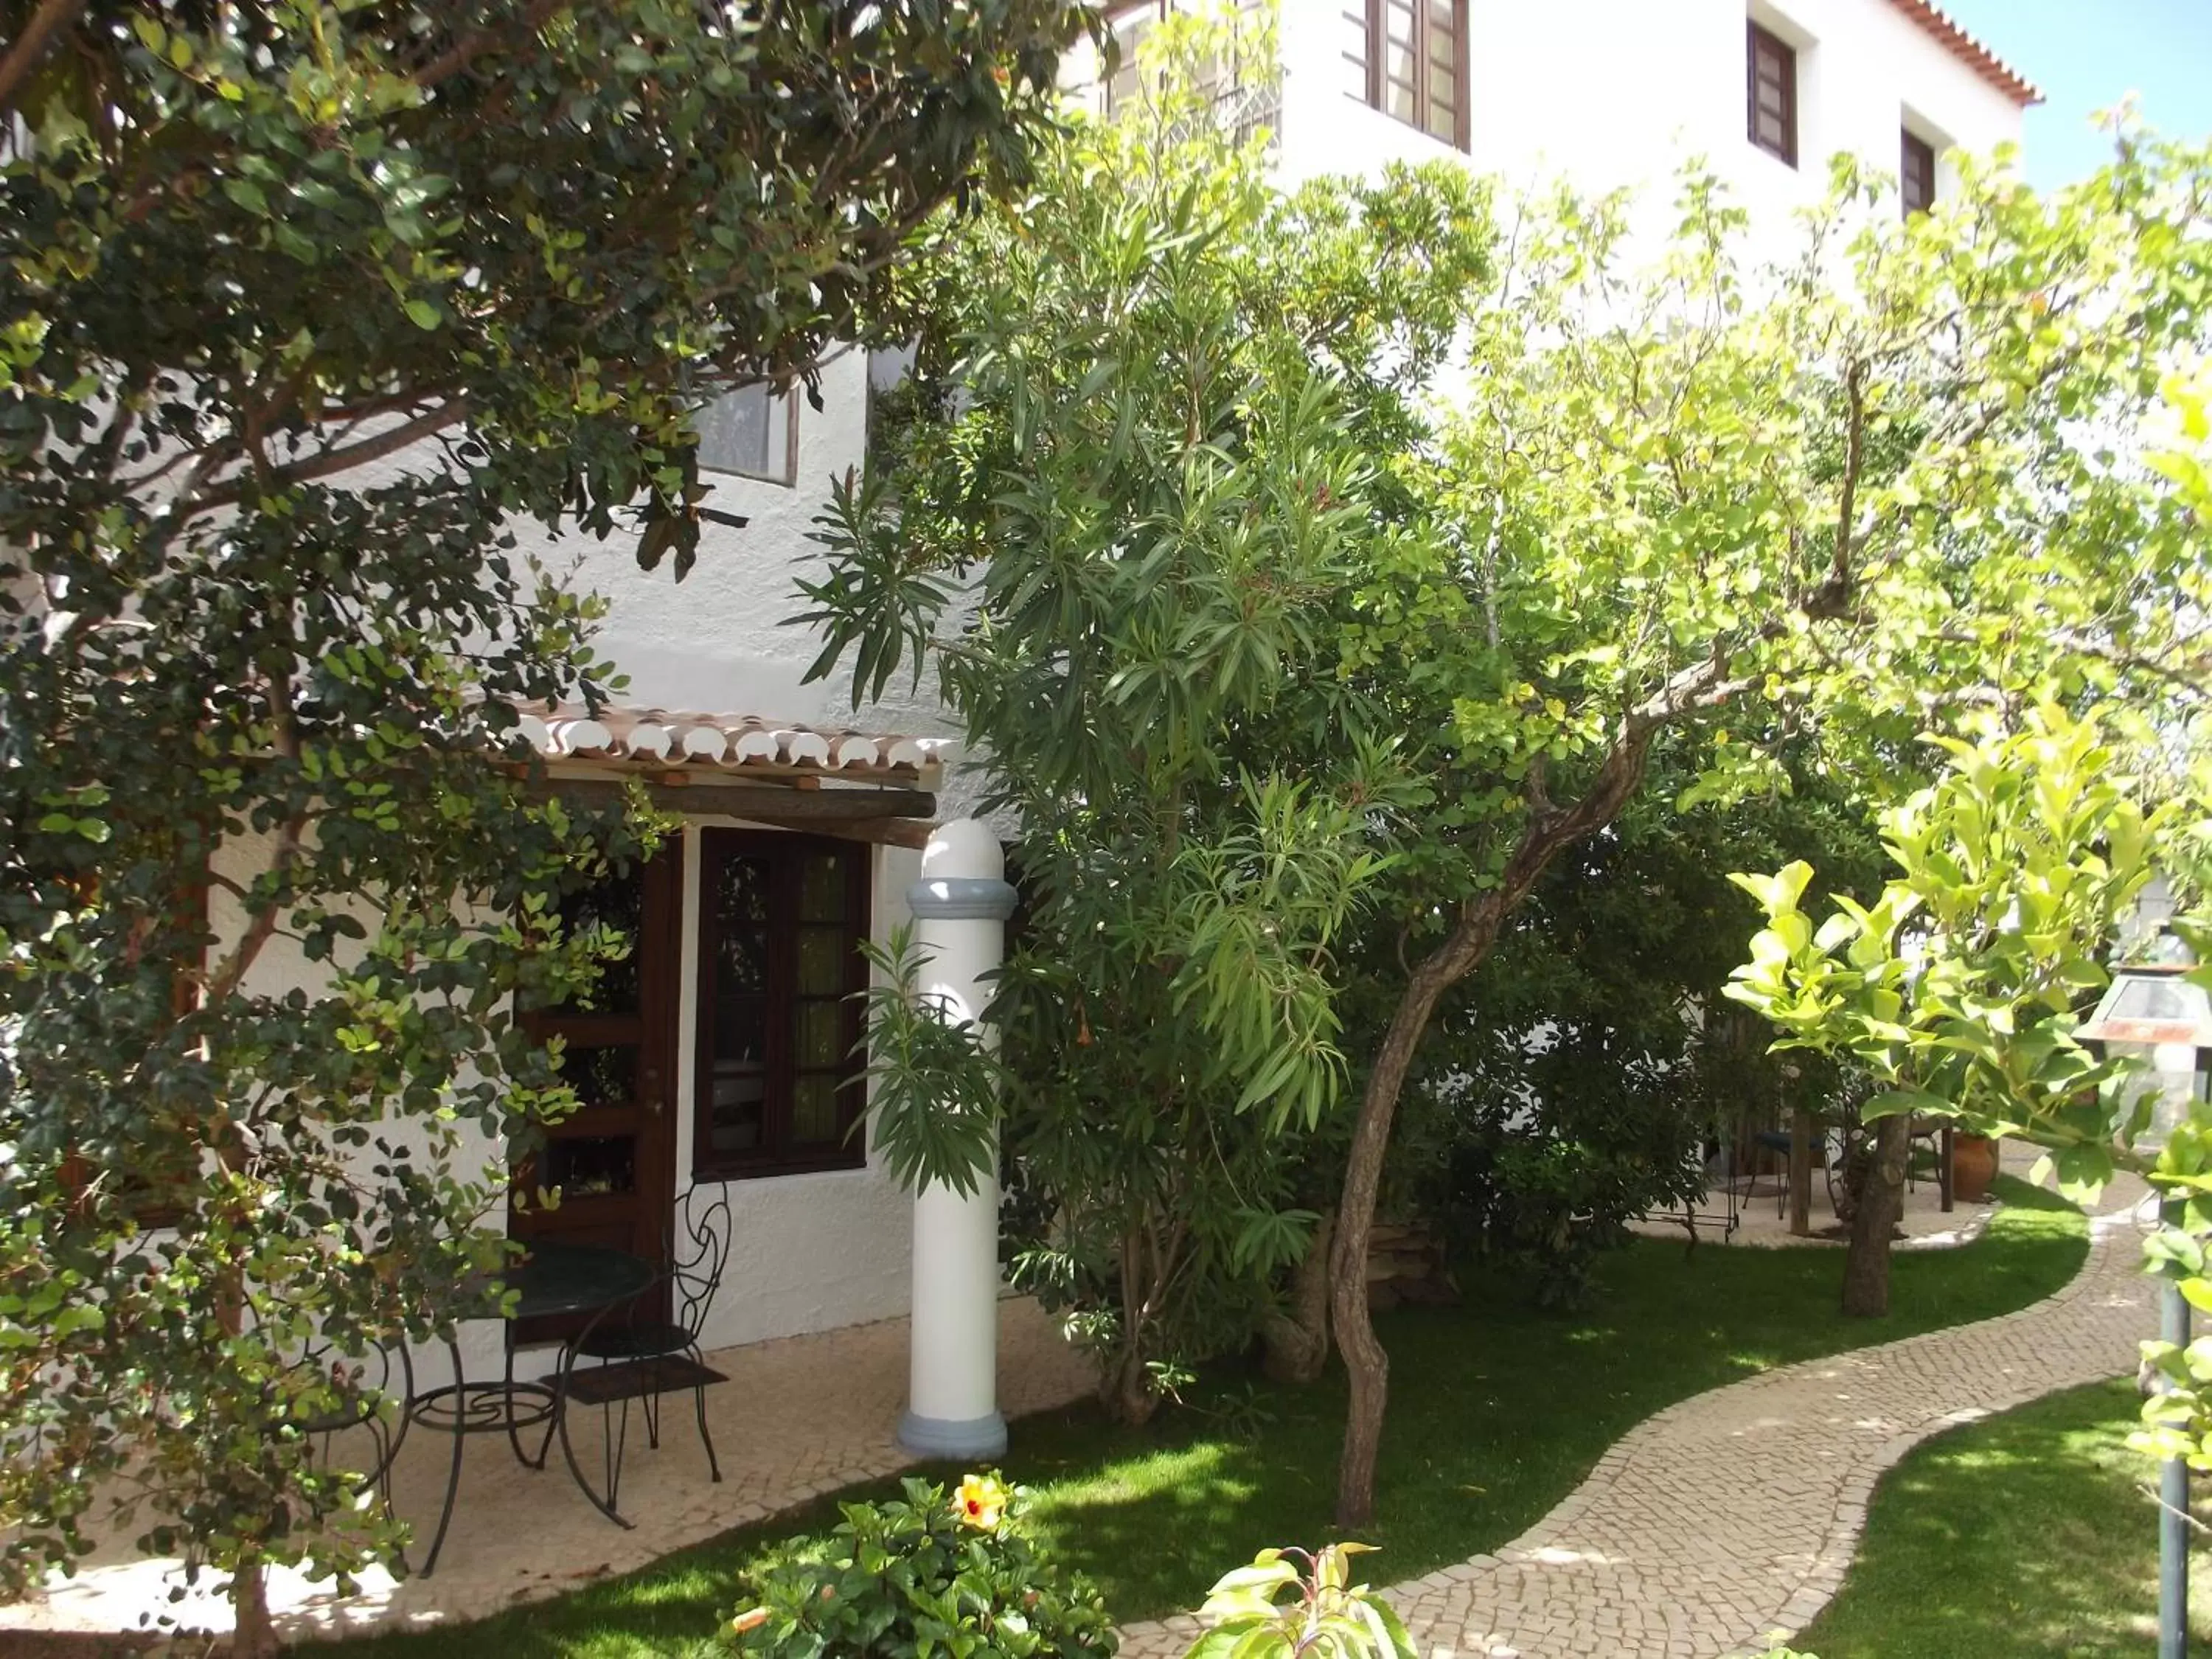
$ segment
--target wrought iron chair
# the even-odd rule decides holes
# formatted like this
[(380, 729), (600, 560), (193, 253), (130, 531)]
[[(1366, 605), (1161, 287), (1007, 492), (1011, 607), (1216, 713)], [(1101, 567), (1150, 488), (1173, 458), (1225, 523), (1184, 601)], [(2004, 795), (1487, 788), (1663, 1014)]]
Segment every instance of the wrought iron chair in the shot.
[[(705, 1366), (699, 1340), (725, 1273), (732, 1240), (732, 1214), (726, 1188), (720, 1182), (695, 1182), (672, 1211), (663, 1279), (669, 1313), (664, 1320), (653, 1309), (651, 1291), (587, 1327), (574, 1345), (564, 1367), (563, 1389), (569, 1403), (599, 1403), (605, 1426), (605, 1489), (610, 1509), (617, 1504), (630, 1401), (638, 1400), (652, 1449), (659, 1447), (661, 1395), (690, 1389), (694, 1395), (696, 1416), (714, 1481), (722, 1480), (706, 1415), (706, 1387), (721, 1379)], [(579, 1371), (578, 1359), (596, 1360), (596, 1366)]]
[(374, 1491), (387, 1522), (392, 1519), (391, 1474), (410, 1423), (409, 1406), (414, 1394), (411, 1359), (404, 1338), (396, 1334), (388, 1342), (348, 1345), (326, 1338), (311, 1343), (290, 1368), (301, 1385), (292, 1420), (325, 1467), (331, 1466), (332, 1443), (339, 1435), (357, 1430), (368, 1435), (374, 1458), (354, 1490), (356, 1497)]

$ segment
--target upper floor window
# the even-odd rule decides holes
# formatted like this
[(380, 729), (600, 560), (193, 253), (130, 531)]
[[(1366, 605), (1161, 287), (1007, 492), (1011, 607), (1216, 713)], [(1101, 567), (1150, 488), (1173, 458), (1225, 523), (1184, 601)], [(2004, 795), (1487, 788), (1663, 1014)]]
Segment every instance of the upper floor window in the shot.
[(699, 412), (696, 419), (700, 439), (697, 461), (702, 469), (787, 484), (796, 477), (796, 428), (790, 395), (775, 392), (763, 381), (726, 392)]
[(1468, 32), (1467, 0), (1365, 0), (1366, 100), (1370, 106), (1462, 151), (1470, 147), (1469, 100), (1468, 95)]
[(1902, 130), (1899, 173), (1903, 211), (1907, 216), (1929, 210), (1936, 198), (1936, 153), (1933, 144), (1907, 130)]
[(1754, 21), (1747, 24), (1747, 130), (1750, 142), (1795, 167), (1798, 161), (1796, 53), (1794, 48)]

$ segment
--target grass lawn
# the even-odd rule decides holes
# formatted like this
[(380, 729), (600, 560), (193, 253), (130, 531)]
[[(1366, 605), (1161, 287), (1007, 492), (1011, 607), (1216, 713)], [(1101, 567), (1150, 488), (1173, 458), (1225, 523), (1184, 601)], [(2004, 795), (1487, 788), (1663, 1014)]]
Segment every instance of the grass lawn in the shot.
[[(1393, 1364), (1390, 1413), (1380, 1461), (1376, 1579), (1394, 1582), (1510, 1541), (1574, 1487), (1607, 1447), (1633, 1425), (1673, 1401), (1777, 1365), (1994, 1316), (2042, 1298), (2073, 1276), (2087, 1251), (2081, 1214), (2055, 1197), (2007, 1179), (2002, 1208), (1982, 1238), (1963, 1250), (1899, 1253), (1893, 1263), (1893, 1312), (1883, 1321), (1847, 1321), (1835, 1311), (1844, 1259), (1840, 1250), (1736, 1249), (1642, 1239), (1605, 1260), (1590, 1305), (1570, 1315), (1533, 1309), (1508, 1275), (1463, 1272), (1462, 1307), (1397, 1310), (1377, 1319)], [(1327, 1539), (1344, 1398), (1340, 1378), (1304, 1389), (1278, 1389), (1243, 1373), (1218, 1376), (1145, 1431), (1115, 1428), (1086, 1406), (1018, 1423), (1005, 1472), (1034, 1491), (1036, 1522), (1061, 1560), (1093, 1576), (1121, 1620), (1194, 1607), (1215, 1577), (1267, 1546)], [(683, 1551), (638, 1572), (467, 1626), (377, 1638), (349, 1645), (378, 1659), (471, 1659), (494, 1653), (526, 1659), (635, 1659), (681, 1653), (734, 1603), (733, 1571), (762, 1540), (819, 1528), (836, 1516), (829, 1503)]]
[[(1861, 1552), (1837, 1601), (1794, 1645), (1826, 1659), (2133, 1659), (2154, 1647), (2157, 1576), (2156, 1509), (2144, 1489), (2154, 1482), (2154, 1469), (2124, 1443), (2139, 1415), (2133, 1378), (2073, 1389), (1935, 1438), (1917, 1449), (1878, 1486)], [(2212, 1639), (2212, 1554), (2198, 1544), (2192, 1577), (2191, 1637)]]

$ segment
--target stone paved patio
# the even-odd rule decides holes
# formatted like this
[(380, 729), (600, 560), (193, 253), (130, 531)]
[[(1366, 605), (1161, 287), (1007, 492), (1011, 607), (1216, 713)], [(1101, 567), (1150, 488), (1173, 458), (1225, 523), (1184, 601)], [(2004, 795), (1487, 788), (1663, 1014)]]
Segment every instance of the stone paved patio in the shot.
[[(2053, 1297), (2010, 1316), (1776, 1370), (1681, 1402), (1650, 1418), (1605, 1454), (1583, 1485), (1510, 1546), (1390, 1589), (1423, 1659), (1701, 1659), (1764, 1654), (1769, 1636), (1801, 1630), (1833, 1595), (1849, 1564), (1876, 1479), (1917, 1443), (1940, 1431), (2063, 1389), (2132, 1371), (2139, 1340), (2156, 1334), (2150, 1283), (2142, 1276), (2133, 1212), (2144, 1189), (2132, 1182), (2106, 1193), (2083, 1272)], [(1194, 1620), (1127, 1626), (1121, 1659), (1161, 1659), (1182, 1653), (1198, 1630)]]
[[(1738, 1178), (1737, 1229), (1724, 1241), (1722, 1224), (1701, 1218), (1718, 1216), (1726, 1204), (1726, 1194), (1717, 1186), (1699, 1207), (1699, 1245), (1786, 1249), (1814, 1245), (1841, 1249), (1847, 1242), (1847, 1227), (1838, 1220), (1825, 1181), (1814, 1178), (1810, 1219), (1815, 1233), (1808, 1238), (1790, 1233), (1786, 1214), (1778, 1209), (1776, 1177)], [(1950, 1212), (1942, 1210), (1940, 1190), (1933, 1180), (1923, 1176), (1908, 1188), (1899, 1224), (1905, 1236), (1896, 1242), (1899, 1249), (1942, 1249), (1969, 1242), (1985, 1224), (1995, 1206), (1990, 1202), (1960, 1200)], [(1656, 1213), (1629, 1223), (1632, 1231), (1644, 1236), (1682, 1242), (1688, 1237), (1679, 1212)], [(2032, 1149), (2008, 1148), (2012, 1170), (2024, 1170), (2033, 1159)]]
[[(708, 1389), (709, 1416), (724, 1480), (711, 1483), (688, 1394), (668, 1398), (659, 1449), (648, 1449), (634, 1410), (620, 1506), (636, 1528), (623, 1531), (592, 1510), (569, 1477), (556, 1445), (544, 1473), (520, 1468), (500, 1435), (471, 1437), (452, 1530), (434, 1577), (396, 1583), (379, 1571), (356, 1599), (342, 1601), (294, 1575), (274, 1575), (270, 1589), (280, 1626), (292, 1638), (477, 1617), (638, 1567), (679, 1548), (846, 1486), (892, 1474), (912, 1461), (892, 1438), (907, 1390), (908, 1325), (897, 1320), (710, 1353), (708, 1361), (730, 1380)], [(9, 1628), (112, 1631), (137, 1628), (140, 1612), (162, 1611), (169, 1583), (163, 1565), (116, 1557), (28, 1605), (0, 1607), (0, 1654), (9, 1650)], [(1031, 1301), (1001, 1303), (999, 1398), (1008, 1417), (1067, 1403), (1091, 1388), (1093, 1374)], [(394, 1505), (424, 1541), (435, 1525), (453, 1443), (416, 1428), (404, 1444), (397, 1471)], [(228, 1604), (196, 1593), (181, 1615), (187, 1628), (228, 1630)], [(579, 1459), (597, 1480), (600, 1413), (595, 1407), (575, 1414)]]

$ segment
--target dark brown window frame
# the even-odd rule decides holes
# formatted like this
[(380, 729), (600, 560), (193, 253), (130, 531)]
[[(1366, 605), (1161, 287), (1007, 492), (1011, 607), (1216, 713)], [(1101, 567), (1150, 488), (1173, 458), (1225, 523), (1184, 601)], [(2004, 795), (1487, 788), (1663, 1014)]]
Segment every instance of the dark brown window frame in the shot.
[[(1798, 165), (1800, 106), (1797, 48), (1754, 21), (1747, 21), (1747, 134), (1753, 146), (1776, 157), (1794, 168)], [(1760, 55), (1763, 47), (1778, 59), (1785, 73), (1775, 81), (1781, 93), (1784, 138), (1780, 149), (1762, 139), (1759, 130)]]
[[(846, 863), (848, 951), (840, 1030), (848, 1053), (859, 1045), (864, 1017), (860, 995), (868, 986), (868, 966), (857, 944), (872, 934), (872, 870), (866, 844), (788, 832), (708, 827), (701, 830), (693, 1086), (693, 1169), (700, 1179), (732, 1180), (860, 1169), (866, 1162), (865, 1066), (858, 1058), (848, 1060), (840, 1090), (839, 1139), (833, 1148), (793, 1147), (789, 1139), (796, 1067), (792, 1052), (796, 1024), (798, 860), (811, 854), (834, 852)], [(744, 1152), (718, 1152), (711, 1143), (716, 922), (712, 902), (718, 860), (732, 856), (763, 858), (794, 866), (771, 881), (769, 934), (774, 956), (769, 981), (763, 1146)]]
[[(1902, 213), (1907, 217), (1931, 208), (1936, 198), (1937, 187), (1936, 147), (1931, 142), (1901, 126), (1899, 179)], [(1916, 198), (1916, 164), (1923, 191)]]
[(1413, 0), (1418, 38), (1414, 48), (1413, 118), (1407, 120), (1391, 113), (1388, 100), (1386, 0), (1366, 0), (1366, 100), (1370, 106), (1440, 143), (1449, 143), (1462, 153), (1471, 150), (1471, 123), (1469, 15), (1468, 0), (1451, 0), (1453, 75), (1456, 100), (1452, 111), (1454, 134), (1446, 141), (1431, 129), (1432, 56), (1426, 40), (1427, 9), (1431, 0)]

